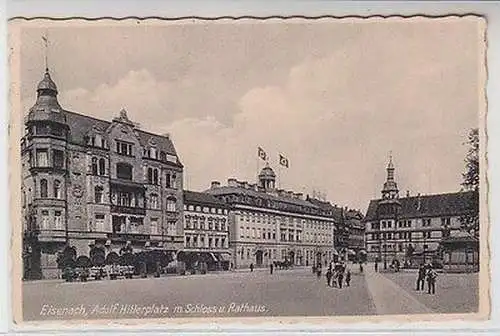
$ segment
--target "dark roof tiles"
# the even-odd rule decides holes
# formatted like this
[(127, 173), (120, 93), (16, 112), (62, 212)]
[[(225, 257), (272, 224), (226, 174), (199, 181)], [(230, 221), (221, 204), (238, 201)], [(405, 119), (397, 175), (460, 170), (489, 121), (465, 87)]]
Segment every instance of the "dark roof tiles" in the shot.
[[(419, 196), (405, 197), (397, 199), (401, 206), (400, 218), (434, 217), (443, 216), (455, 216), (474, 211), (473, 206), (474, 204), (478, 204), (475, 199), (478, 194), (472, 191), (468, 191), (466, 192), (461, 192)], [(384, 200), (378, 199), (370, 201), (364, 221), (371, 221), (377, 219), (377, 211), (379, 204)]]
[(184, 203), (187, 204), (195, 203), (198, 204), (203, 204), (217, 206), (222, 207), (227, 206), (225, 202), (221, 201), (212, 195), (205, 192), (198, 192), (185, 190), (184, 193)]

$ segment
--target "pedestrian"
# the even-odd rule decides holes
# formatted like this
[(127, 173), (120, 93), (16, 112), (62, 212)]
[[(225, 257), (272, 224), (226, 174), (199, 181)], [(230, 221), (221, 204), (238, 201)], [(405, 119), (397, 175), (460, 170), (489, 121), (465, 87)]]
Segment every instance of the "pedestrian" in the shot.
[(359, 268), (360, 270), (361, 275), (363, 272), (363, 265), (360, 261), (359, 267), (360, 266)]
[(338, 276), (338, 286), (341, 290), (342, 289), (343, 279), (344, 279), (344, 275), (342, 271), (339, 271), (337, 278)]
[(428, 294), (435, 294), (435, 285), (437, 277), (437, 272), (431, 268), (431, 269), (428, 270), (427, 275), (428, 290)]
[(347, 270), (346, 275), (346, 286), (349, 287), (350, 287), (351, 275), (351, 274), (350, 270)]
[(332, 273), (332, 269), (333, 268), (329, 267), (326, 273), (327, 285), (329, 288), (331, 285)]
[(251, 272), (253, 272), (254, 268), (253, 262), (252, 264), (251, 262), (250, 267)]
[(423, 264), (421, 264), (418, 270), (417, 280), (416, 289), (418, 291), (424, 290), (424, 286), (427, 269), (425, 268)]
[(376, 261), (374, 265), (375, 272), (378, 272), (378, 262)]
[(272, 262), (270, 265), (270, 274), (274, 274), (273, 273), (274, 266)]
[(321, 270), (321, 265), (318, 265), (317, 270), (317, 278), (319, 279), (321, 278), (322, 268)]

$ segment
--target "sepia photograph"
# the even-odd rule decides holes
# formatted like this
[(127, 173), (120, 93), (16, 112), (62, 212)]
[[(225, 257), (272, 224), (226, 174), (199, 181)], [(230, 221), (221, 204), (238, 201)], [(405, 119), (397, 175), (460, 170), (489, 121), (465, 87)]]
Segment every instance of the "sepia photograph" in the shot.
[(486, 107), (486, 22), (480, 16), (340, 18), (125, 20), (10, 20), (9, 29), (11, 88), (10, 147), (13, 283), (16, 322), (143, 319), (284, 318), (367, 318), (376, 316), (444, 319), (449, 316), (488, 318), (489, 272), (485, 129)]

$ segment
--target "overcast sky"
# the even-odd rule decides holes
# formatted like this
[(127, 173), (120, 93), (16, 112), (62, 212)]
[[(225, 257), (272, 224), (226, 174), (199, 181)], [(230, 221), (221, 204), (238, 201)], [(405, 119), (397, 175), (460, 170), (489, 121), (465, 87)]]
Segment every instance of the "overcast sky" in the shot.
[[(208, 188), (211, 180), (226, 181), (229, 176), (254, 182), (258, 165), (257, 146), (264, 148), (270, 158), (270, 164), (280, 176), (280, 187), (306, 193), (321, 189), (333, 203), (365, 210), (370, 199), (379, 197), (385, 177), (389, 151), (393, 153), (397, 180), (402, 196), (407, 192), (427, 194), (458, 191), (460, 187), (467, 130), (478, 126), (478, 104), (479, 28), (478, 21), (454, 18), (446, 20), (406, 21), (320, 21), (309, 23), (279, 22), (178, 24), (95, 27), (49, 28), (48, 60), (51, 73), (59, 89), (59, 101), (65, 109), (109, 120), (125, 107), (130, 118), (140, 124), (142, 129), (162, 133), (170, 133), (185, 169), (185, 186), (195, 191)], [(43, 76), (44, 66), (43, 29), (25, 28), (22, 33), (21, 62), (21, 88), (24, 112), (34, 104), (36, 85)], [(290, 161), (289, 169), (277, 169), (278, 153), (284, 154)]]

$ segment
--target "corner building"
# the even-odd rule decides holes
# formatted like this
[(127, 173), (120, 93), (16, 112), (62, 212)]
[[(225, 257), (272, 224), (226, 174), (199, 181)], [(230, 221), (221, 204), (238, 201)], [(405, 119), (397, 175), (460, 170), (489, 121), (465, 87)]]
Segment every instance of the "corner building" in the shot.
[(209, 270), (216, 269), (228, 269), (230, 265), (229, 235), (228, 214), (229, 213), (227, 204), (221, 201), (212, 195), (205, 193), (185, 190), (184, 193), (184, 221), (185, 225), (184, 230), (185, 237), (184, 248), (178, 257), (181, 260), (185, 261), (190, 269), (195, 261), (206, 261)]
[(258, 176), (259, 184), (254, 184), (229, 178), (227, 186), (223, 186), (217, 181), (212, 182), (211, 188), (207, 192), (227, 203), (230, 208), (229, 218), (230, 232), (229, 240), (233, 266), (237, 268), (246, 268), (253, 264), (257, 267), (265, 267), (274, 262), (290, 262), (295, 265), (308, 266), (317, 263), (325, 264), (333, 260), (334, 219), (319, 207), (305, 199), (302, 194), (276, 189), (275, 184), (276, 175), (270, 166), (265, 166)]
[(67, 244), (76, 248), (77, 256), (83, 255), (88, 256), (91, 248), (100, 248), (106, 256), (113, 252), (117, 253), (126, 244), (133, 248), (134, 252), (155, 249), (176, 251), (183, 248), (183, 196), (182, 192), (183, 168), (170, 138), (141, 130), (129, 119), (125, 110), (120, 111), (119, 115), (111, 121), (104, 121), (63, 109), (57, 99), (57, 88), (47, 69), (37, 89), (37, 100), (25, 119), (26, 132), (21, 141), (22, 171), (22, 209), (23, 213), (25, 278), (50, 278), (57, 274), (57, 254)]
[[(394, 166), (391, 158), (387, 167), (387, 179), (383, 186), (381, 199), (371, 200), (363, 222), (366, 226), (366, 244), (368, 260), (378, 260), (387, 264), (396, 259), (402, 264), (406, 263), (414, 267), (421, 263), (440, 262), (448, 263), (447, 255), (441, 246), (443, 240), (455, 235), (461, 231), (461, 216), (473, 213), (479, 210), (473, 208), (475, 193), (471, 191), (428, 195), (423, 195), (400, 197), (398, 187), (394, 177)], [(469, 260), (471, 264), (477, 262), (479, 256), (477, 251), (469, 250), (463, 260)]]

